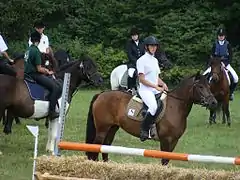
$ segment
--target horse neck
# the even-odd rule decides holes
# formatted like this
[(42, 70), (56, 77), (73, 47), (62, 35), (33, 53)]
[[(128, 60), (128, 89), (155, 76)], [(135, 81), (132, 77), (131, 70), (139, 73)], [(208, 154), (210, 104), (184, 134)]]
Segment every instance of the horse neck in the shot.
[[(178, 111), (179, 116), (184, 117), (183, 120), (188, 116), (192, 108), (193, 104), (193, 100), (192, 93), (193, 95), (192, 88), (192, 83), (188, 83), (188, 84), (184, 86), (182, 85), (173, 90), (169, 93), (168, 97), (171, 97), (172, 101), (174, 101), (174, 105), (176, 109), (180, 109), (183, 111)], [(190, 95), (192, 96), (189, 96)]]
[(70, 98), (70, 102), (71, 101), (73, 94), (74, 93), (81, 82), (81, 80), (77, 78), (78, 76), (77, 70), (78, 71), (75, 67), (71, 67), (69, 68), (68, 68), (65, 70), (57, 72), (57, 78), (60, 78), (63, 82), (64, 80), (64, 75), (65, 73), (69, 73), (71, 74), (70, 81), (69, 94), (68, 94)]

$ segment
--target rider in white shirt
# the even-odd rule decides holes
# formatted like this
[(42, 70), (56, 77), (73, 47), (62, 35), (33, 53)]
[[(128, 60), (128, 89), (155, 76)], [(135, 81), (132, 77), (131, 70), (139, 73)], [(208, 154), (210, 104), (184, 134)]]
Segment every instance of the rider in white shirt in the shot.
[(0, 33), (0, 73), (3, 74), (7, 74), (12, 76), (16, 76), (16, 71), (8, 64), (4, 61), (4, 57), (5, 58), (10, 62), (12, 63), (15, 61), (13, 60), (9, 57), (9, 56), (7, 52), (8, 48), (3, 38)]
[[(49, 53), (50, 50), (48, 49), (50, 48), (49, 45), (49, 40), (47, 36), (43, 33), (45, 29), (45, 26), (43, 22), (36, 22), (34, 26), (35, 30), (38, 31), (41, 35), (41, 39), (39, 44), (38, 47), (41, 53)], [(30, 47), (32, 43), (30, 40), (30, 37), (29, 39), (29, 42), (28, 43)]]
[(157, 110), (157, 102), (155, 96), (156, 94), (160, 93), (164, 90), (168, 90), (168, 88), (166, 84), (159, 78), (160, 70), (158, 63), (158, 61), (154, 56), (155, 53), (159, 44), (158, 40), (153, 36), (148, 36), (150, 37), (145, 38), (144, 42), (145, 50), (146, 50), (145, 54), (138, 59), (136, 64), (139, 78), (139, 82), (140, 86), (138, 90), (138, 92), (141, 97), (143, 101), (148, 107), (147, 113), (143, 121), (142, 122), (140, 132), (140, 139), (141, 141), (145, 141), (148, 137), (149, 131), (151, 124), (153, 124), (155, 120), (155, 114)]

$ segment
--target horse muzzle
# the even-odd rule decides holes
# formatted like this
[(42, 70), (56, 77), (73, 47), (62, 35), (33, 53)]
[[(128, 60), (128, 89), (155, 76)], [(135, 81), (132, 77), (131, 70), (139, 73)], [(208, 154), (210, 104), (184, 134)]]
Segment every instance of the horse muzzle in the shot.
[(212, 95), (211, 95), (206, 98), (201, 98), (201, 103), (200, 104), (205, 107), (209, 109), (216, 109), (218, 104), (218, 103), (214, 96)]

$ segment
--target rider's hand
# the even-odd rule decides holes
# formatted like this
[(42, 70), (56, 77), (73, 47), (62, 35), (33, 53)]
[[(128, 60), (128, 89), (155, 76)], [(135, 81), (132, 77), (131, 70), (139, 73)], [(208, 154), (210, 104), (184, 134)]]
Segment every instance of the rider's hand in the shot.
[(54, 74), (54, 72), (52, 71), (48, 71), (49, 76), (50, 75)]
[(168, 91), (168, 88), (166, 84), (164, 82), (163, 89), (166, 91)]
[(156, 86), (156, 88), (155, 89), (161, 92), (164, 90), (162, 87)]
[(14, 60), (13, 59), (9, 59), (8, 58), (9, 62), (14, 63)]

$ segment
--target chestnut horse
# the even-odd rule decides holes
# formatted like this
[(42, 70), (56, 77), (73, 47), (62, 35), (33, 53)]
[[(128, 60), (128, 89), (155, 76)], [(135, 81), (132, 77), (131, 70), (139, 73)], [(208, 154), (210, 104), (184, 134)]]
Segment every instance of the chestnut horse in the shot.
[(222, 115), (223, 113), (222, 119), (222, 123), (225, 124), (226, 122), (226, 116), (227, 118), (227, 125), (229, 126), (231, 125), (231, 121), (229, 109), (229, 101), (230, 87), (229, 89), (230, 78), (228, 81), (227, 74), (228, 73), (224, 66), (221, 62), (221, 58), (219, 57), (211, 57), (209, 62), (211, 69), (210, 76), (210, 83), (211, 91), (217, 100), (218, 102), (218, 106), (216, 110), (210, 110), (210, 115), (209, 120), (210, 126), (212, 123), (216, 123), (216, 114), (222, 110)]
[[(217, 102), (210, 90), (210, 87), (206, 77), (197, 73), (197, 74), (183, 80), (178, 87), (167, 93), (166, 100), (166, 107), (162, 119), (156, 123), (156, 128), (158, 139), (154, 139), (160, 142), (161, 150), (171, 152), (173, 151), (179, 139), (183, 134), (186, 128), (188, 114), (190, 113), (193, 103), (202, 105), (208, 108), (216, 108)], [(128, 133), (136, 137), (139, 137), (140, 129), (140, 122), (129, 118), (126, 112), (128, 104), (132, 98), (132, 94), (118, 90), (110, 90), (95, 95), (92, 99), (89, 109), (86, 130), (86, 143), (95, 144), (111, 145), (113, 141), (115, 134), (120, 127)], [(85, 152), (89, 160), (98, 160), (98, 153)], [(108, 154), (102, 154), (103, 160), (108, 162)], [(170, 161), (167, 159), (162, 159), (162, 164), (167, 165)]]

